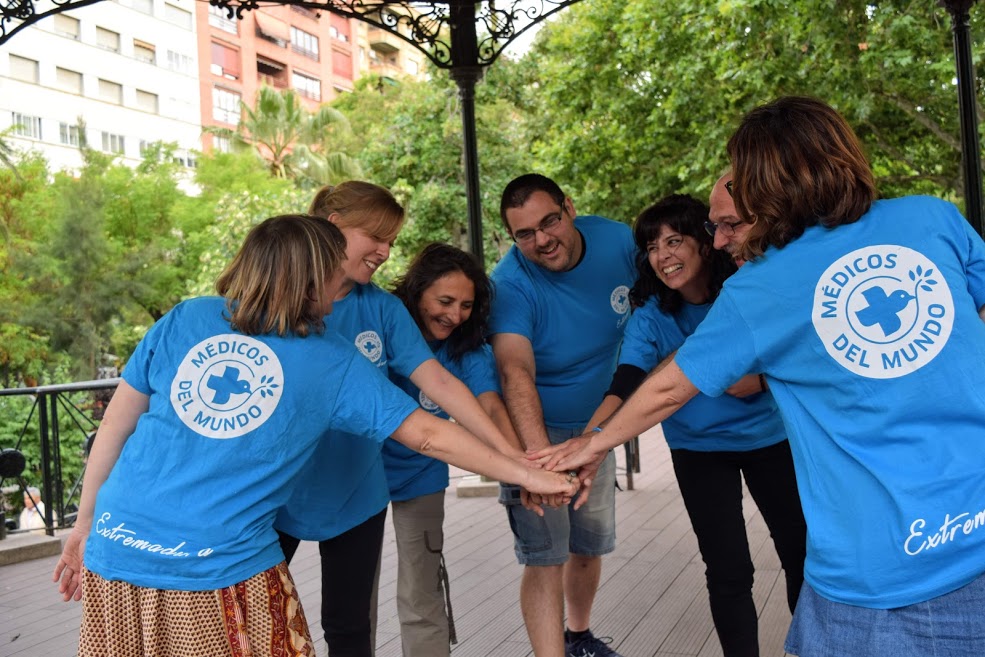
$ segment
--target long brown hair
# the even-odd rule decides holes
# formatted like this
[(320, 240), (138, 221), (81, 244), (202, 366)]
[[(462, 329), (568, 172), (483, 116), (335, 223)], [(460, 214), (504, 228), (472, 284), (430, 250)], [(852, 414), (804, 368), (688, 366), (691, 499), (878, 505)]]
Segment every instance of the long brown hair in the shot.
[(345, 258), (346, 240), (338, 228), (322, 218), (303, 215), (283, 215), (267, 219), (251, 230), (239, 251), (217, 280), (215, 289), (226, 298), (230, 323), (233, 328), (247, 335), (275, 333), (282, 336), (291, 333), (301, 336), (324, 330), (323, 320), (314, 302), (325, 295), (325, 284), (338, 270)]
[(807, 227), (819, 224), (831, 228), (854, 222), (867, 212), (877, 194), (873, 175), (857, 137), (845, 119), (829, 105), (815, 98), (787, 96), (755, 109), (747, 114), (727, 145), (733, 177), (732, 194), (739, 216), (752, 224), (740, 257), (748, 260), (760, 256), (769, 245), (780, 248), (801, 236)]

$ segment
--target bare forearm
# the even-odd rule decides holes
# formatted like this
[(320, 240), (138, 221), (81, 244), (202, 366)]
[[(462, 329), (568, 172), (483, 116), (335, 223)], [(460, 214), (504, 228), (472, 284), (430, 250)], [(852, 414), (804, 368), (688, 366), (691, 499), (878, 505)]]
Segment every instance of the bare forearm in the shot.
[(539, 449), (550, 445), (543, 419), (543, 410), (533, 377), (521, 368), (508, 367), (501, 370), (501, 378), (504, 400), (511, 421), (516, 430), (522, 446), (526, 449)]
[(408, 447), (428, 456), (475, 473), (485, 475), (496, 480), (520, 484), (526, 481), (528, 468), (483, 443), (463, 428), (453, 423), (436, 418), (418, 409), (398, 429), (392, 437)]
[(622, 405), (623, 400), (615, 395), (606, 395), (602, 402), (593, 414), (583, 431), (587, 433), (600, 426)]
[(494, 445), (500, 451), (505, 454), (520, 457), (524, 457), (524, 451), (504, 403), (497, 392), (487, 392), (479, 395), (478, 400), (480, 404), (495, 424), (505, 441), (505, 451)]
[(421, 365), (411, 376), (413, 382), (448, 414), (485, 444), (499, 451), (509, 451), (509, 445), (497, 426), (468, 388), (435, 360)]
[(592, 440), (593, 450), (599, 452), (613, 448), (643, 433), (668, 417), (696, 395), (699, 390), (687, 379), (674, 360), (663, 364), (646, 379), (637, 391), (626, 400), (605, 425), (602, 432), (595, 435)]

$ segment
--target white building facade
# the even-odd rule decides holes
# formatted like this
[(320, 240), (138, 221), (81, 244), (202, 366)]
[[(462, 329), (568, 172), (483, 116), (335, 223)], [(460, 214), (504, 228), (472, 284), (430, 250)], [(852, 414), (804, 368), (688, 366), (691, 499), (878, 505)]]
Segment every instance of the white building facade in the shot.
[[(178, 143), (177, 160), (189, 168), (195, 166), (194, 153), (202, 150), (197, 47), (193, 0), (107, 0), (90, 6), (51, 16), (18, 33), (0, 49), (0, 130), (13, 126), (7, 142), (19, 149), (41, 151), (53, 170), (75, 170), (81, 165), (78, 122), (83, 119), (89, 147), (116, 155), (121, 162), (133, 166), (140, 162), (145, 146), (157, 141)], [(53, 5), (39, 2), (38, 11), (45, 11)]]

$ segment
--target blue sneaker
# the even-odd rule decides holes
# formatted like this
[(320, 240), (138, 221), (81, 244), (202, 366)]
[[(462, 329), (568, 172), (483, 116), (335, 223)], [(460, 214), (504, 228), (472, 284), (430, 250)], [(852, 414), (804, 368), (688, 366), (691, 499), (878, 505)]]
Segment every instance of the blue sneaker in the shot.
[(565, 634), (565, 657), (622, 657), (607, 645), (612, 642), (612, 638), (608, 637), (596, 638), (589, 629), (586, 633), (580, 637), (572, 640), (569, 633), (566, 629)]

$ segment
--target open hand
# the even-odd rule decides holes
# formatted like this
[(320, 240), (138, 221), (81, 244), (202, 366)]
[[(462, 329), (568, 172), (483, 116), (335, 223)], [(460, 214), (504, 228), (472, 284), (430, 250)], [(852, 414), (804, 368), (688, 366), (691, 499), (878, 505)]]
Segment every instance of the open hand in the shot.
[(58, 583), (59, 592), (63, 595), (63, 600), (67, 602), (71, 600), (80, 601), (82, 596), (82, 572), (83, 558), (88, 532), (77, 527), (71, 532), (64, 545), (62, 554), (54, 570), (52, 581)]

